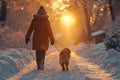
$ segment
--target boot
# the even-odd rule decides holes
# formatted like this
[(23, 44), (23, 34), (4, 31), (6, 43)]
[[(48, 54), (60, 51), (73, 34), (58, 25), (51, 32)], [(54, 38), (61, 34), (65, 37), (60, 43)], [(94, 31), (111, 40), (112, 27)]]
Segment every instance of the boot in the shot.
[(44, 70), (44, 62), (41, 62), (39, 66), (39, 70)]
[(37, 50), (36, 53), (36, 60), (38, 68), (38, 70), (44, 70), (44, 63), (45, 55), (45, 51), (39, 50)]

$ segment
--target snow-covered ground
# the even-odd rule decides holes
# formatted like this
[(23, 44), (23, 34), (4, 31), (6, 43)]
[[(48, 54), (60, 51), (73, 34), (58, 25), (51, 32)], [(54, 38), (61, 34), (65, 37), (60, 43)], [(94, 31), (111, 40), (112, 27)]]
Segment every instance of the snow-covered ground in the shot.
[(33, 60), (35, 59), (35, 57), (33, 51), (24, 49), (9, 49), (5, 50), (0, 50), (0, 80), (6, 80), (6, 78), (7, 78), (14, 75), (15, 73), (16, 75), (16, 72), (20, 71), (25, 65), (29, 63)]
[(86, 48), (89, 46), (85, 44), (81, 44), (84, 46), (80, 46), (78, 50), (77, 51), (78, 55), (83, 56), (85, 58), (89, 58), (90, 60), (91, 61), (100, 66), (101, 69), (104, 69), (108, 72), (112, 74), (111, 77), (113, 77), (117, 79), (118, 80), (120, 80), (120, 73), (119, 75), (120, 71), (120, 52), (117, 51), (113, 49), (111, 49), (107, 51), (106, 52), (106, 48), (104, 44), (105, 43), (101, 43), (97, 45), (92, 45), (90, 49)]
[(44, 71), (36, 70), (35, 56), (34, 51), (23, 49), (13, 49), (1, 50), (0, 53), (0, 80), (120, 80), (120, 74), (119, 76), (120, 70), (120, 52), (118, 52), (112, 49), (108, 51), (107, 52), (103, 43), (101, 43), (97, 45), (91, 44), (93, 45), (89, 46), (86, 44), (82, 43), (77, 46), (71, 46), (70, 48), (72, 51), (70, 63), (69, 68), (70, 66), (70, 71), (68, 72), (63, 72), (62, 73), (61, 68), (58, 62), (59, 62), (59, 53), (55, 48), (54, 46), (49, 49), (46, 55), (45, 69)]

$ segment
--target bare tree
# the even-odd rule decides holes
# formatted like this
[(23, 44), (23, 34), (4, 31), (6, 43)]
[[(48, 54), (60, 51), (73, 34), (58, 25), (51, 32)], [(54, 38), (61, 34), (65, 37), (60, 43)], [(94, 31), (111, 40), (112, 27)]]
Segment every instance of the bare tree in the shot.
[(85, 14), (86, 22), (87, 26), (86, 24), (87, 28), (87, 33), (88, 41), (92, 40), (91, 39), (91, 31), (90, 22), (90, 18), (88, 16), (87, 3), (87, 1), (85, 0), (83, 0), (83, 9)]
[(109, 0), (109, 6), (111, 14), (112, 19), (114, 22), (115, 18), (115, 15), (113, 5), (115, 4), (112, 2), (116, 2), (113, 0)]

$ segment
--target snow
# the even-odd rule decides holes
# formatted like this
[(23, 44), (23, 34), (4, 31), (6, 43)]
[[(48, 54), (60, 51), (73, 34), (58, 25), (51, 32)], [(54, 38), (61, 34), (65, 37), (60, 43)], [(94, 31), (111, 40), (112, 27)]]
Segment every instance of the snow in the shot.
[(27, 64), (31, 62), (30, 61), (34, 60), (35, 58), (33, 53), (34, 52), (29, 50), (23, 49), (9, 49), (7, 50), (1, 50), (0, 53), (0, 80), (4, 80), (9, 77), (13, 75), (20, 70)]
[[(84, 48), (84, 51), (83, 49), (81, 50), (82, 49), (77, 50), (77, 53), (82, 56), (86, 58), (90, 58), (91, 61), (100, 66), (100, 68), (107, 70), (107, 72), (110, 72), (114, 78), (118, 79), (119, 80), (120, 76), (119, 74), (120, 72), (120, 52), (117, 51), (113, 49), (111, 49), (107, 51), (106, 50), (104, 43), (99, 43), (101, 44), (95, 45), (90, 46), (93, 48), (89, 49)], [(86, 46), (86, 44), (83, 45)], [(81, 53), (82, 52), (84, 53)]]
[[(112, 80), (107, 76), (111, 76), (103, 70), (98, 68), (100, 67), (90, 62), (86, 61), (86, 58), (82, 58), (81, 55), (82, 54), (86, 55), (86, 54), (90, 54), (86, 56), (88, 56), (91, 60), (93, 59), (93, 61), (97, 61), (96, 63), (103, 61), (103, 63), (100, 65), (105, 64), (109, 65), (108, 66), (107, 69), (109, 69), (109, 66), (110, 64), (114, 66), (112, 67), (116, 67), (114, 65), (116, 65), (119, 63), (115, 63), (113, 64), (113, 62), (110, 63), (108, 59), (106, 59), (106, 57), (102, 60), (100, 60), (100, 57), (105, 55), (104, 53), (105, 47), (103, 44), (96, 45), (92, 45), (93, 48), (92, 49), (88, 49), (89, 46), (86, 44), (82, 43), (77, 46), (72, 46), (69, 48), (74, 50), (71, 54), (71, 58), (69, 68), (70, 66), (70, 71), (68, 72), (63, 72), (62, 73), (61, 68), (58, 62), (59, 62), (59, 52), (54, 46), (50, 46), (49, 50), (47, 51), (45, 65), (45, 70), (41, 71), (40, 70), (36, 70), (36, 65), (35, 60), (34, 51), (20, 48), (20, 49), (12, 49), (1, 50), (0, 53), (0, 80), (37, 80), (105, 80)], [(119, 72), (118, 71), (119, 68), (115, 68), (113, 72), (113, 68), (111, 71), (111, 73), (115, 73), (115, 71)], [(109, 57), (111, 56), (107, 56), (107, 55), (105, 56)], [(104, 62), (104, 61), (105, 60), (107, 62)], [(59, 49), (61, 49), (60, 46)], [(97, 50), (98, 52), (98, 53), (96, 52)], [(103, 53), (102, 54), (102, 55), (99, 54)], [(119, 58), (118, 56), (117, 60)], [(99, 51), (102, 50), (104, 51)], [(111, 55), (113, 56), (112, 53)], [(73, 52), (75, 51), (77, 52)], [(111, 59), (113, 58), (109, 58)], [(94, 46), (96, 47), (93, 47)], [(91, 53), (88, 53), (89, 52)], [(94, 60), (93, 58), (94, 57)], [(104, 68), (104, 65), (103, 66)]]
[(93, 31), (92, 36), (96, 36), (101, 34), (105, 34), (105, 31), (104, 30), (100, 30), (95, 32), (94, 33)]
[[(82, 59), (84, 58), (77, 56), (73, 51), (70, 64), (70, 71), (68, 72), (62, 72), (61, 69), (60, 65), (58, 63), (58, 59), (59, 55), (58, 52), (53, 52), (49, 54), (46, 57), (45, 66), (45, 70), (41, 71), (40, 70), (36, 70), (36, 68), (35, 61), (34, 61), (30, 64), (28, 65), (23, 69), (15, 75), (11, 77), (8, 79), (6, 80), (102, 80), (104, 78), (107, 80), (111, 80), (107, 78), (105, 77), (107, 76), (103, 76), (106, 75), (100, 70), (98, 70), (98, 66), (96, 66), (85, 61), (85, 59)], [(104, 75), (101, 76), (103, 78), (99, 79), (101, 74), (101, 73), (104, 74)], [(99, 74), (100, 75), (98, 75), (96, 74)], [(94, 75), (92, 75), (93, 73)], [(96, 75), (98, 76), (94, 76)]]

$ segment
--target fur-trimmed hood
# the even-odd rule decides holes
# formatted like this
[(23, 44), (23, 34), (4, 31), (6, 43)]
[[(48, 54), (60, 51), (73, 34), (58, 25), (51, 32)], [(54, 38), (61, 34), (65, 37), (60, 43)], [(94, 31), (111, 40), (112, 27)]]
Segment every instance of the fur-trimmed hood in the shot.
[(36, 18), (48, 18), (50, 17), (46, 14), (41, 14), (43, 15), (36, 13), (38, 14), (34, 14), (33, 17)]
[(48, 18), (49, 17), (46, 12), (43, 6), (40, 6), (40, 7), (37, 12), (37, 13), (32, 16), (35, 18)]

